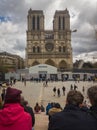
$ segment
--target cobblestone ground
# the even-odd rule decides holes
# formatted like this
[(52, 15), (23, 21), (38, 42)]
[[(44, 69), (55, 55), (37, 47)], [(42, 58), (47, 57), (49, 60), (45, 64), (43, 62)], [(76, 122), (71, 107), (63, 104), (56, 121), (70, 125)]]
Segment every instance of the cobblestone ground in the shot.
[[(22, 95), (26, 98), (24, 99), (28, 100), (29, 104), (33, 109), (36, 103), (37, 102), (42, 103), (46, 108), (46, 106), (48, 103), (49, 102), (59, 102), (63, 109), (64, 107), (67, 93), (70, 89), (71, 83), (74, 86), (75, 85), (79, 87), (76, 89), (82, 92), (82, 89), (84, 85), (85, 91), (84, 93), (83, 93), (86, 100), (87, 100), (87, 96), (86, 93), (88, 88), (93, 85), (97, 85), (97, 83), (89, 82), (88, 81), (84, 82), (80, 81), (79, 83), (77, 82), (70, 81), (64, 82), (58, 81), (60, 82), (48, 82), (48, 86), (47, 84), (46, 88), (43, 84), (43, 82), (38, 83), (34, 82), (30, 82), (28, 81), (25, 86), (23, 82), (16, 82), (16, 84), (12, 87), (22, 90)], [(36, 123), (35, 124), (35, 130), (47, 130), (48, 124), (48, 117), (44, 114), (46, 113), (43, 113), (39, 114), (35, 114)], [(55, 85), (58, 90), (59, 87), (61, 91), (61, 95), (59, 98), (56, 94), (54, 97), (53, 88)], [(65, 96), (63, 96), (62, 89), (62, 88), (64, 85), (66, 89), (66, 93)]]
[[(48, 85), (45, 87), (42, 82), (38, 83), (34, 82), (29, 82), (29, 80), (26, 84), (26, 85), (25, 87), (24, 83), (20, 82), (18, 82), (12, 87), (15, 87), (22, 90), (22, 94), (25, 98), (26, 99), (28, 100), (29, 104), (33, 107), (35, 106), (36, 102), (42, 103), (45, 107), (48, 103), (49, 102), (59, 102), (63, 108), (65, 103), (67, 93), (70, 89), (71, 83), (74, 86), (75, 85), (79, 87), (76, 89), (82, 92), (82, 89), (84, 85), (85, 91), (84, 93), (83, 93), (85, 97), (85, 100), (87, 96), (86, 93), (88, 88), (93, 85), (97, 85), (97, 83), (89, 82), (85, 81), (87, 82), (82, 82), (81, 80), (78, 84), (78, 82), (69, 81), (71, 82), (67, 81), (68, 82), (48, 82)], [(58, 98), (57, 93), (56, 94), (54, 97), (53, 88), (55, 85), (57, 89), (60, 88), (61, 94), (60, 98), (59, 96)], [(66, 93), (65, 96), (63, 96), (62, 89), (62, 88), (64, 85), (66, 89)]]

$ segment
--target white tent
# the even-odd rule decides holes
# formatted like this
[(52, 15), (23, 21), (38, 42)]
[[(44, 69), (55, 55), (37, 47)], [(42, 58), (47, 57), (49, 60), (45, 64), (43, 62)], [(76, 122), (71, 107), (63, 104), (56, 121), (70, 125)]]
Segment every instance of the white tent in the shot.
[(41, 73), (52, 74), (57, 74), (57, 68), (53, 66), (45, 64), (38, 64), (40, 65), (36, 65), (29, 68), (29, 74), (37, 74)]

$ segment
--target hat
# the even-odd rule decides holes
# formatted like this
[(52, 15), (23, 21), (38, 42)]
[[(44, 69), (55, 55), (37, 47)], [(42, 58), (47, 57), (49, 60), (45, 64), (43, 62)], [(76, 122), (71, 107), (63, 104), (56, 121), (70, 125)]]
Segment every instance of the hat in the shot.
[(15, 88), (8, 87), (6, 91), (5, 99), (5, 103), (13, 103), (20, 102), (20, 99), (21, 95), (19, 95), (23, 92), (22, 91)]

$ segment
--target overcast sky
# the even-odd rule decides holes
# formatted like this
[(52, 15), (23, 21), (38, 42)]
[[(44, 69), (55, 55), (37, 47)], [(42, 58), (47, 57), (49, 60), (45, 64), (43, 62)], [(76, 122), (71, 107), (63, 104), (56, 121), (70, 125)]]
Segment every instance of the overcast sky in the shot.
[(64, 10), (67, 8), (69, 11), (71, 19), (70, 18), (71, 26), (71, 30), (77, 29), (77, 31), (76, 33), (72, 33), (72, 42), (71, 42), (73, 50), (73, 60), (77, 59), (76, 58), (80, 59), (84, 58), (85, 59), (91, 60), (92, 57), (96, 58), (97, 56), (97, 41), (95, 33), (95, 31), (97, 28), (97, 0), (50, 0), (0, 0), (0, 51), (6, 51), (13, 54), (17, 54), (24, 58), (25, 58), (26, 37), (27, 23), (27, 17), (28, 11), (31, 7), (33, 11), (34, 10), (42, 10), (44, 11), (45, 19), (45, 29), (52, 29), (52, 22), (55, 11), (56, 10)]

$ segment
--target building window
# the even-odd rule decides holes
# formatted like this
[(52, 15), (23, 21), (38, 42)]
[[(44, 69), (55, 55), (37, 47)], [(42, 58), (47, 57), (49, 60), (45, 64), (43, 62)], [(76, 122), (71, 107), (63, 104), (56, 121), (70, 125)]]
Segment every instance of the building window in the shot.
[(33, 52), (35, 52), (35, 45), (33, 48)]
[(38, 46), (34, 46), (33, 49), (33, 53), (39, 53), (40, 51), (40, 47)]
[(59, 52), (61, 52), (61, 46), (59, 46)]
[(63, 52), (65, 52), (65, 46), (63, 46)]
[(41, 29), (40, 28), (40, 20), (38, 15), (37, 17), (37, 30)]
[(59, 30), (61, 30), (61, 19), (59, 15)]
[(63, 31), (65, 28), (65, 18), (63, 16)]
[(66, 50), (65, 46), (59, 46), (59, 52), (65, 52)]
[(32, 29), (35, 30), (35, 16), (33, 16), (32, 21)]
[(38, 45), (37, 49), (37, 52), (40, 52), (40, 47)]

